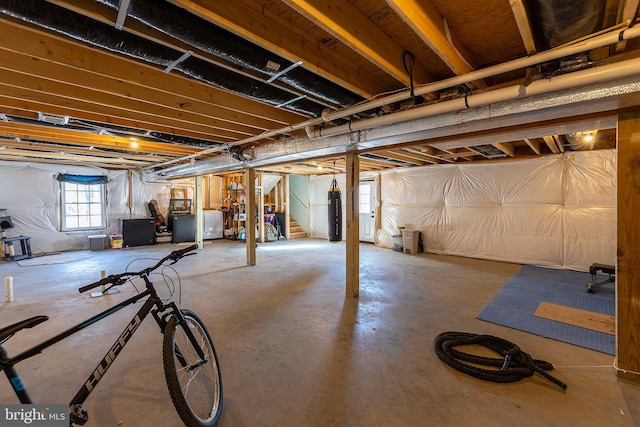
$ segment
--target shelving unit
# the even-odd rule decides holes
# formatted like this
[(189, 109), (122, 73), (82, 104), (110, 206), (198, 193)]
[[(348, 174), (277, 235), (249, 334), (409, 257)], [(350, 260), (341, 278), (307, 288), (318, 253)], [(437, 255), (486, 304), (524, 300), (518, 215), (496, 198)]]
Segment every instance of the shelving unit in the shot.
[(247, 219), (250, 214), (255, 216), (256, 238), (257, 242), (265, 242), (285, 238), (285, 231), (286, 225), (282, 218), (282, 211), (286, 210), (285, 205), (284, 187), (279, 181), (273, 181), (268, 194), (263, 194), (263, 185), (262, 176), (259, 172), (256, 177), (255, 212), (248, 212), (246, 207), (247, 185), (244, 173), (236, 173), (223, 176), (223, 207), (224, 237), (233, 240), (244, 240), (244, 232), (247, 227)]
[(243, 173), (242, 175), (229, 175), (224, 177), (223, 197), (224, 229), (224, 237), (230, 239), (236, 240), (240, 238), (242, 232), (245, 228), (246, 214), (246, 187)]

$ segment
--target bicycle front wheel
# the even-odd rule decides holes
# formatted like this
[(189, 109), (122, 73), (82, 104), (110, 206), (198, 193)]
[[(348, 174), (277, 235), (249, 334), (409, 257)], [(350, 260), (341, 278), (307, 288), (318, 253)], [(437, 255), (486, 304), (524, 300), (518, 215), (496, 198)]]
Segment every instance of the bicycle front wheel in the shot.
[[(166, 380), (171, 397), (178, 414), (187, 427), (212, 427), (217, 425), (222, 413), (223, 395), (221, 375), (217, 356), (213, 342), (205, 326), (196, 314), (188, 310), (181, 310), (185, 320), (185, 325), (179, 324), (176, 315), (170, 316), (164, 331), (163, 346), (163, 362)], [(204, 357), (200, 357), (189, 335), (192, 335), (200, 348)]]

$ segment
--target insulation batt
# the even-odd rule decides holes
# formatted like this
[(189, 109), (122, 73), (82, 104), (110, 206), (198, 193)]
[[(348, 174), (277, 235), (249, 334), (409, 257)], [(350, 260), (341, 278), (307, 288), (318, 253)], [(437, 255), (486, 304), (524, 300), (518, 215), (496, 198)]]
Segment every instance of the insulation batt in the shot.
[[(94, 167), (72, 166), (59, 166), (40, 163), (6, 162), (0, 161), (0, 180), (4, 183), (0, 207), (7, 209), (7, 214), (11, 216), (15, 227), (6, 231), (9, 237), (24, 235), (30, 236), (33, 254), (84, 249), (89, 249), (88, 235), (120, 233), (120, 218), (147, 218), (151, 216), (146, 205), (153, 199), (157, 201), (162, 211), (166, 212), (171, 196), (171, 184), (142, 182), (139, 172), (133, 172), (130, 185), (126, 171), (109, 171)], [(55, 178), (55, 174), (60, 172), (83, 175), (107, 175), (109, 179), (107, 186), (107, 228), (100, 230), (65, 232), (59, 231), (61, 218), (60, 184)], [(222, 178), (212, 177), (210, 200), (213, 206), (221, 205), (221, 194)], [(188, 187), (189, 197), (193, 199), (193, 179), (175, 182), (173, 186)]]
[[(616, 256), (616, 150), (599, 150), (559, 154), (537, 159), (495, 163), (447, 165), (395, 169), (381, 173), (381, 195), (382, 229), (377, 232), (376, 245), (392, 248), (392, 237), (400, 226), (422, 231), (425, 252), (586, 271), (593, 262), (615, 265)], [(311, 236), (321, 238), (327, 235), (326, 210), (326, 193), (331, 177), (317, 176), (310, 179)], [(338, 177), (339, 184), (344, 185), (346, 179), (343, 175)]]

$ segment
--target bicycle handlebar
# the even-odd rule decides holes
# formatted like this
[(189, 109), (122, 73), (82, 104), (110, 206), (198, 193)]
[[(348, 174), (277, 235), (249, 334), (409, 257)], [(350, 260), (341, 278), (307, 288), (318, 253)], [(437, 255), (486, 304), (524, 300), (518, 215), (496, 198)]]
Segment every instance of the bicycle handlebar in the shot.
[(193, 253), (188, 253), (195, 250), (199, 247), (195, 244), (180, 250), (175, 250), (152, 266), (137, 272), (126, 272), (114, 275), (110, 275), (100, 280), (87, 285), (83, 286), (78, 289), (80, 293), (82, 293), (100, 286), (105, 286), (110, 284), (114, 286), (120, 285), (126, 282), (126, 277), (137, 276), (142, 276), (151, 272), (158, 268), (168, 260), (173, 260), (172, 264), (177, 262), (180, 259), (185, 256), (195, 254)]

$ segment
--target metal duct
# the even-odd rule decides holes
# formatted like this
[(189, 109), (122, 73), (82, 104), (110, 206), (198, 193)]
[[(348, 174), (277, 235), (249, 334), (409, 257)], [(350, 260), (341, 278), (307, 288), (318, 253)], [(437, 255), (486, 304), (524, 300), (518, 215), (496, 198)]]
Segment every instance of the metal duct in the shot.
[[(556, 77), (554, 82), (547, 80), (536, 81), (526, 88), (519, 86), (503, 89), (514, 94), (511, 98), (487, 98), (482, 102), (474, 103), (475, 107), (467, 108), (457, 100), (443, 102), (452, 108), (443, 107), (442, 114), (431, 115), (428, 106), (392, 114), (393, 118), (388, 125), (373, 124), (381, 126), (311, 140), (300, 137), (281, 142), (268, 143), (255, 148), (256, 159), (248, 162), (237, 162), (224, 155), (187, 165), (180, 165), (167, 168), (143, 169), (144, 179), (150, 181), (214, 173), (220, 173), (281, 163), (366, 149), (387, 148), (412, 141), (451, 136), (539, 122), (561, 118), (612, 111), (618, 108), (638, 105), (640, 89), (640, 76), (638, 60), (631, 60), (624, 64), (604, 65), (601, 70), (584, 70), (571, 75)], [(534, 138), (549, 134), (546, 128), (539, 136), (534, 129), (519, 132), (519, 137)], [(580, 131), (570, 125), (564, 125), (561, 134)], [(575, 83), (591, 76), (591, 84), (586, 86)], [(508, 135), (504, 140), (491, 138), (493, 142), (505, 142), (513, 139), (515, 135)], [(468, 139), (460, 146), (476, 145)], [(481, 93), (468, 98), (486, 98)], [(533, 96), (526, 96), (525, 91), (531, 92)], [(604, 128), (615, 125), (607, 122)], [(590, 123), (588, 127), (595, 130), (594, 124)], [(599, 78), (605, 81), (596, 82)]]
[(549, 49), (597, 32), (602, 29), (606, 10), (606, 0), (526, 0), (526, 8), (530, 17), (537, 50), (542, 51)]
[[(79, 41), (156, 65), (166, 67), (173, 64), (184, 53), (160, 45), (126, 32), (116, 30), (115, 28), (46, 2), (17, 0), (0, 0), (0, 11), (13, 17), (64, 35)], [(194, 78), (231, 92), (273, 105), (286, 104), (285, 108), (318, 118), (326, 107), (306, 99), (290, 102), (297, 97), (286, 91), (196, 58), (191, 57), (177, 65), (174, 69)]]
[[(578, 44), (572, 44), (559, 48), (538, 53), (534, 55), (517, 59), (501, 64), (470, 72), (466, 74), (435, 82), (418, 86), (413, 92), (417, 96), (445, 89), (518, 69), (532, 66), (582, 53), (594, 49), (616, 43), (621, 40), (633, 40), (640, 36), (640, 27), (630, 27), (622, 31), (611, 31), (584, 41)], [(385, 96), (334, 112), (323, 114), (321, 118), (310, 119), (275, 130), (269, 131), (257, 136), (247, 138), (225, 146), (225, 147), (245, 144), (262, 140), (294, 130), (305, 129), (313, 135), (313, 127), (329, 121), (355, 115), (364, 111), (403, 101), (411, 97), (412, 91), (407, 90)], [(195, 154), (176, 159), (156, 165), (158, 167), (179, 163), (184, 161), (220, 151), (220, 148), (214, 148)], [(381, 116), (384, 121), (387, 116)], [(526, 87), (522, 89), (526, 92)]]
[[(295, 64), (203, 19), (167, 2), (158, 8), (157, 0), (134, 0), (129, 7), (128, 16), (154, 28), (176, 39), (244, 68), (259, 72), (266, 80), (271, 77)], [(359, 97), (322, 77), (301, 67), (295, 67), (277, 79), (301, 91), (340, 107), (350, 106), (363, 100)], [(119, 0), (97, 0), (101, 3), (118, 10)]]

